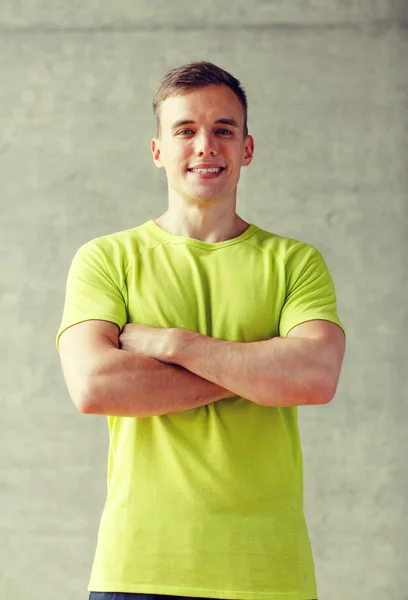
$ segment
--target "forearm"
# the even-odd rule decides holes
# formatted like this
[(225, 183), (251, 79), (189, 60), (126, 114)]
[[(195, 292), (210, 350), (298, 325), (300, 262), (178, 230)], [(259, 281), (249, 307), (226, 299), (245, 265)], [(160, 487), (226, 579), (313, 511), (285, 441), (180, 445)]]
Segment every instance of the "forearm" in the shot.
[(180, 366), (172, 364), (166, 364), (156, 359), (113, 348), (107, 352), (103, 363), (90, 379), (84, 413), (115, 416), (138, 417), (156, 416), (184, 411), (204, 406), (217, 401), (234, 395), (234, 393), (187, 370)]
[(330, 358), (319, 340), (294, 338), (274, 338), (270, 340), (248, 343), (230, 342), (207, 337), (190, 331), (182, 330), (169, 360), (218, 385), (227, 387), (236, 394), (261, 405), (280, 407), (310, 404), (321, 404), (330, 400)]

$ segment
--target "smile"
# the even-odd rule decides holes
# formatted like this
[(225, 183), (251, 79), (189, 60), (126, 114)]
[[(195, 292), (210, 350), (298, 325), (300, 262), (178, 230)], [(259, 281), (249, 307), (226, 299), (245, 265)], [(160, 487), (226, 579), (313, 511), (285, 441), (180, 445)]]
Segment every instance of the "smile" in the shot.
[(214, 168), (206, 169), (202, 168), (204, 169), (188, 169), (188, 173), (189, 172), (201, 178), (202, 179), (211, 179), (219, 177), (221, 173), (226, 169), (222, 168)]
[(202, 168), (194, 169), (190, 169), (188, 170), (194, 173), (217, 173), (222, 171), (224, 169), (220, 167), (221, 168), (212, 168), (206, 169)]

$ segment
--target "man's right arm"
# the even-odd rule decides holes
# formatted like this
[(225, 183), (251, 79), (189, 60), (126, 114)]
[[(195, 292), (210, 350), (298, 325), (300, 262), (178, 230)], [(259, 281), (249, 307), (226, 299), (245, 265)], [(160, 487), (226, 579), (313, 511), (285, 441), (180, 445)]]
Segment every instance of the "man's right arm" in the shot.
[(155, 359), (119, 349), (119, 329), (117, 325), (108, 321), (92, 320), (73, 325), (63, 332), (59, 341), (59, 350), (63, 372), (70, 396), (78, 410), (83, 413), (114, 416), (137, 417), (156, 416), (184, 411), (203, 406), (225, 398), (235, 396), (234, 393), (202, 378), (181, 367), (160, 362)]

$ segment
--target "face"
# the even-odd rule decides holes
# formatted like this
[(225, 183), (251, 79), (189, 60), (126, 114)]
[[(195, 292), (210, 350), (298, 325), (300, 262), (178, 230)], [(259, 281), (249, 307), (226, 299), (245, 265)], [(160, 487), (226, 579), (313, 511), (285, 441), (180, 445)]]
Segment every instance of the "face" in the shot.
[[(248, 166), (252, 159), (254, 147), (252, 135), (243, 139), (244, 116), (243, 109), (237, 97), (231, 89), (223, 85), (214, 85), (192, 90), (180, 96), (167, 98), (161, 105), (161, 139), (152, 139), (152, 152), (155, 165), (159, 168), (165, 168), (168, 181), (170, 196), (175, 194), (182, 198), (201, 204), (206, 204), (228, 198), (235, 201), (241, 166)], [(196, 172), (190, 170), (200, 166), (207, 167), (222, 168), (218, 173)]]

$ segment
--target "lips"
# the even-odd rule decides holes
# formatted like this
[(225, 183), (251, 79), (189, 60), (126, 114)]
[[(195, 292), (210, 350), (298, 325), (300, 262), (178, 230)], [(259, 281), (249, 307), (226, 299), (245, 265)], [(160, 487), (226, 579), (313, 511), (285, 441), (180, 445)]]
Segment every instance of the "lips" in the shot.
[(222, 171), (226, 169), (225, 168), (220, 166), (202, 167), (198, 167), (198, 166), (196, 167), (188, 168), (188, 171), (199, 170), (219, 169)]
[[(212, 169), (220, 169), (215, 171), (211, 170), (207, 170), (203, 167), (200, 168), (198, 167), (193, 168), (199, 170), (195, 171), (192, 169), (188, 169), (188, 171), (198, 179), (201, 180), (210, 180), (215, 179), (221, 176), (225, 169), (224, 167), (212, 167)], [(209, 169), (209, 167), (206, 168)]]

